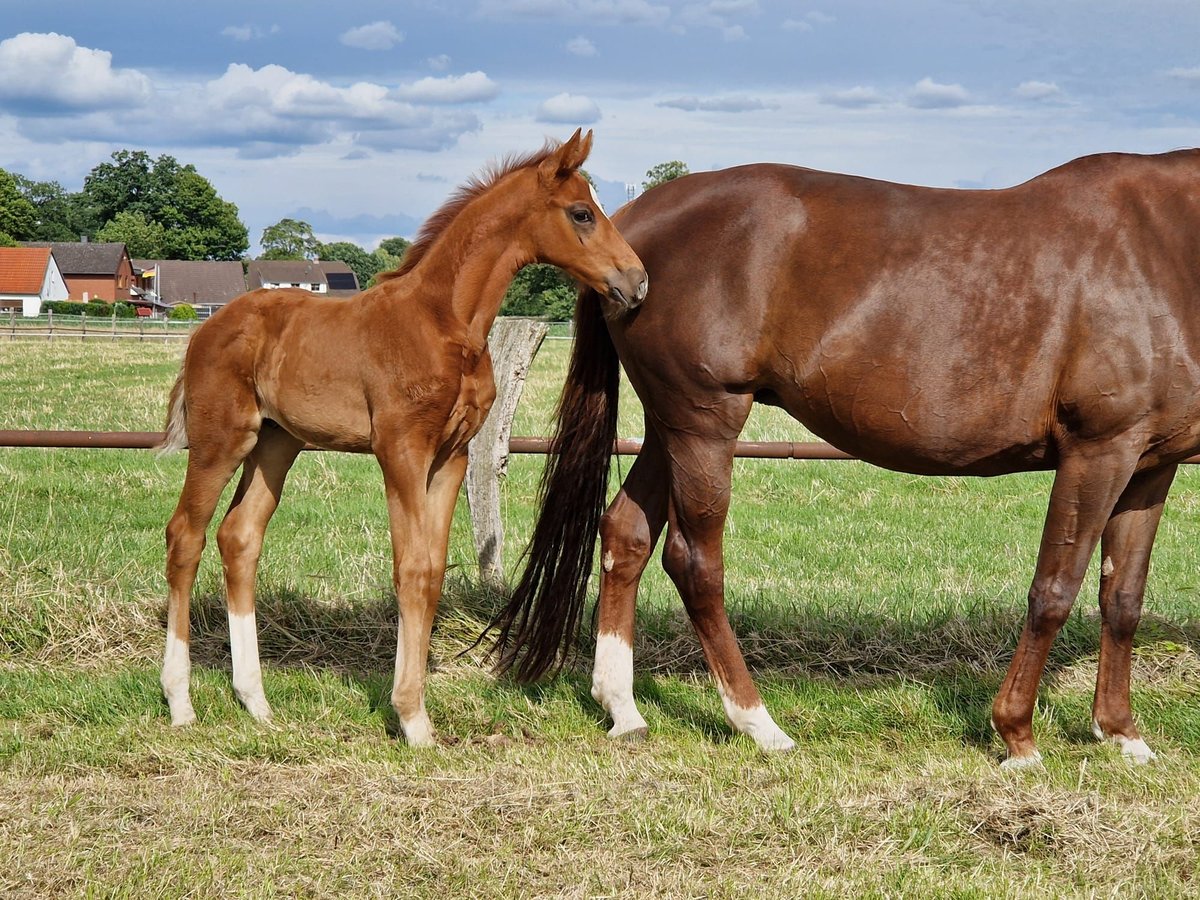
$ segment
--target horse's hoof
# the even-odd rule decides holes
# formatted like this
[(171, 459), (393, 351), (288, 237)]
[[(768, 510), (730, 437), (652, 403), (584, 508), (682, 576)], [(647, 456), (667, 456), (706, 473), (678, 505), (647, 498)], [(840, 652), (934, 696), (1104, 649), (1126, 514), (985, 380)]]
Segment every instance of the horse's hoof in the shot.
[(1132, 765), (1143, 765), (1148, 764), (1156, 759), (1156, 755), (1149, 747), (1143, 739), (1138, 738), (1133, 740), (1125, 739), (1117, 739), (1123, 758)]
[(1009, 771), (1019, 771), (1044, 768), (1042, 757), (1039, 751), (1035, 750), (1033, 752), (1025, 755), (1017, 756), (1010, 756), (1000, 763), (1000, 768)]
[(629, 743), (639, 743), (645, 741), (648, 737), (648, 726), (640, 726), (621, 732), (617, 732), (615, 728), (609, 731), (609, 736), (612, 740)]

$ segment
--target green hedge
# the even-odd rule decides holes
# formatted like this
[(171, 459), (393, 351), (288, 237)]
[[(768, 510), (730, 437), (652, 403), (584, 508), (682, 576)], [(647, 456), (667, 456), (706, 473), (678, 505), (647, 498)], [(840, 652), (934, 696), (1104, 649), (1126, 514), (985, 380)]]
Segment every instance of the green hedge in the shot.
[(110, 318), (114, 315), (118, 318), (136, 318), (136, 310), (133, 305), (122, 302), (112, 304), (102, 301), (93, 301), (86, 303), (71, 301), (49, 301), (43, 304), (43, 310), (59, 315), (84, 315)]
[(170, 309), (168, 316), (169, 320), (194, 320), (199, 317), (194, 307), (186, 303), (180, 303)]

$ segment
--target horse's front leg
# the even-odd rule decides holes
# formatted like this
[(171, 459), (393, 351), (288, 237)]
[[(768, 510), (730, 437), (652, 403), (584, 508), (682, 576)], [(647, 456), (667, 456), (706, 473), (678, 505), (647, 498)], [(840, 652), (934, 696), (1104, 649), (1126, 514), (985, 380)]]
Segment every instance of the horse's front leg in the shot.
[(647, 724), (638, 710), (633, 694), (633, 650), (637, 592), (642, 575), (666, 521), (669, 482), (660, 442), (648, 427), (646, 441), (620, 491), (604, 515), (600, 524), (601, 547), (601, 569), (597, 624), (597, 637), (591, 694), (613, 719), (609, 737), (633, 739), (647, 735)]
[(430, 633), (440, 594), (446, 563), (446, 553), (455, 499), (465, 473), (466, 456), (450, 460), (431, 473), (426, 463), (428, 456), (398, 447), (376, 451), (385, 479), (393, 552), (393, 577), (399, 611), (399, 625), (391, 701), (409, 745), (430, 746), (435, 743), (434, 731), (425, 708), (424, 691)]

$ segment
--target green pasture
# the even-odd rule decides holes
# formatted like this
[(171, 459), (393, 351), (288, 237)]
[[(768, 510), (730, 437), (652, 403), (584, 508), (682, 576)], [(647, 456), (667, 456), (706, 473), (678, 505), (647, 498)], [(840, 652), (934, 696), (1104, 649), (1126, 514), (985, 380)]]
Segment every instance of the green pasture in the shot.
[[(304, 453), (269, 532), (260, 573), (259, 623), (272, 725), (257, 725), (233, 700), (216, 543), (211, 541), (193, 596), (193, 693), (199, 724), (174, 731), (156, 681), (164, 626), (163, 529), (177, 497), (186, 458), (135, 451), (0, 449), (0, 896), (207, 897), (927, 897), (1195, 896), (1200, 890), (1200, 471), (1188, 467), (1176, 481), (1160, 533), (1135, 660), (1134, 709), (1158, 762), (1134, 768), (1088, 732), (1098, 638), (1094, 572), (1054, 650), (1035, 718), (1045, 769), (1009, 774), (996, 767), (1003, 748), (988, 726), (989, 710), (1020, 628), (1051, 476), (1038, 474), (986, 480), (911, 477), (848, 462), (739, 461), (726, 546), (729, 611), (770, 709), (799, 749), (769, 757), (729, 731), (678, 599), (657, 564), (648, 569), (641, 598), (636, 695), (653, 733), (644, 744), (610, 743), (602, 711), (589, 699), (588, 637), (576, 666), (554, 681), (526, 689), (493, 677), (472, 643), (499, 598), (478, 584), (464, 499), (455, 518), (448, 583), (435, 633), (427, 700), (442, 746), (417, 752), (397, 740), (388, 701), (396, 625), (384, 502), (373, 458)], [(0, 334), (0, 428), (159, 430), (182, 344), (5, 340)], [(553, 339), (543, 347), (529, 381), (514, 433), (546, 434), (570, 345)], [(514, 457), (502, 491), (510, 573), (531, 527), (540, 457)], [(746, 438), (802, 441), (808, 435), (777, 410), (755, 410)], [(625, 388), (621, 436), (642, 433), (636, 398)]]

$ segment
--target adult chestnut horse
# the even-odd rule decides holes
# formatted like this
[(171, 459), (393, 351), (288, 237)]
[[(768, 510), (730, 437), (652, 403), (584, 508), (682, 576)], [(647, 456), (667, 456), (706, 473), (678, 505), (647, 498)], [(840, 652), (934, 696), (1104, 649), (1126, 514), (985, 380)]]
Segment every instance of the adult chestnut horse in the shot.
[(646, 275), (637, 257), (603, 213), (580, 169), (593, 140), (577, 131), (566, 143), (505, 163), (466, 185), (429, 219), (398, 270), (350, 301), (321, 298), (299, 289), (257, 290), (239, 297), (195, 332), (171, 395), (165, 449), (190, 448), (183, 491), (167, 529), (168, 624), (162, 683), (175, 726), (195, 720), (189, 696), (189, 599), (208, 526), (221, 492), (240, 465), (242, 476), (217, 536), (225, 572), (235, 693), (253, 716), (265, 720), (271, 713), (262, 689), (254, 611), (254, 581), (265, 528), (278, 503), (287, 472), (306, 442), (332, 450), (375, 454), (382, 470), (389, 514), (400, 620), (392, 701), (409, 744), (426, 745), (435, 739), (424, 705), (424, 681), (431, 625), (441, 592), (452, 514), (465, 471), (467, 443), (479, 428), (496, 394), (486, 339), (507, 286), (519, 267), (538, 260), (555, 264), (603, 296), (613, 310), (640, 301), (646, 292)]
[[(578, 333), (558, 424), (561, 453), (545, 474), (544, 501), (524, 575), (509, 606), (497, 617), (499, 666), (531, 679), (553, 667), (578, 623), (597, 530), (603, 553), (593, 694), (613, 718), (613, 736), (646, 730), (632, 693), (634, 606), (639, 578), (666, 523), (663, 564), (682, 595), (733, 726), (770, 750), (793, 746), (762, 705), (725, 615), (722, 549), (734, 445), (754, 401), (781, 406), (826, 441), (880, 466), (920, 474), (987, 476), (1029, 470), (1056, 470), (1023, 633), (993, 707), (993, 723), (1007, 746), (1009, 767), (1039, 760), (1031, 728), (1035, 697), (1051, 643), (1068, 614), (1097, 541), (1101, 544), (1101, 647), (1092, 728), (1137, 762), (1154, 757), (1133, 723), (1129, 700), (1130, 660), (1154, 535), (1178, 461), (1200, 450), (1200, 150), (1154, 156), (1101, 155), (1078, 159), (1011, 189), (985, 191), (929, 189), (778, 165), (753, 165), (680, 178), (648, 192), (613, 217), (653, 278), (654, 289), (641, 307), (609, 316), (606, 333), (594, 296), (581, 296)], [(618, 354), (645, 408), (645, 445), (601, 522), (616, 397)]]

